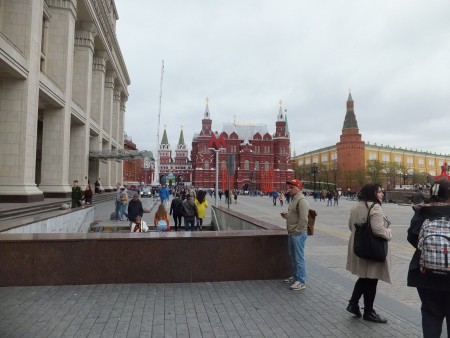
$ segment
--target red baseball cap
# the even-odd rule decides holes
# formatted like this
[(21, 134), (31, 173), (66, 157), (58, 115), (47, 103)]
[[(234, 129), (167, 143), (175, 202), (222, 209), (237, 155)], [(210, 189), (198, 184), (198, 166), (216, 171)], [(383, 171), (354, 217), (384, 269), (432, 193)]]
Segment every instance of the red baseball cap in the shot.
[(287, 183), (285, 184), (296, 186), (301, 190), (303, 187), (302, 182), (296, 179), (294, 179), (290, 181), (285, 182)]

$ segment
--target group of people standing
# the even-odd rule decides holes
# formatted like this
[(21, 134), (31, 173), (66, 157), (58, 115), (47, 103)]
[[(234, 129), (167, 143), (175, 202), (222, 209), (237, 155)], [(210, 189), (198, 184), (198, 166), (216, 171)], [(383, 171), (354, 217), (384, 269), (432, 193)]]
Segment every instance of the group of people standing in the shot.
[[(410, 263), (407, 279), (407, 285), (416, 288), (422, 304), (421, 308), (423, 337), (428, 338), (436, 338), (441, 336), (444, 318), (447, 323), (447, 333), (450, 334), (450, 274), (442, 273), (435, 274), (425, 271), (421, 265), (421, 251), (418, 246), (419, 240), (419, 234), (425, 221), (439, 218), (442, 225), (450, 228), (450, 181), (445, 179), (435, 182), (431, 187), (428, 199), (421, 193), (419, 198), (413, 200), (414, 215), (411, 220), (407, 235), (408, 242), (416, 249)], [(381, 262), (358, 257), (354, 252), (354, 244), (356, 228), (355, 224), (365, 223), (369, 216), (372, 230), (374, 236), (384, 238), (388, 244), (392, 237), (392, 231), (390, 227), (390, 222), (383, 211), (382, 204), (385, 199), (382, 187), (375, 183), (370, 183), (363, 186), (357, 195), (358, 201), (351, 210), (348, 222), (348, 226), (351, 233), (349, 241), (346, 268), (350, 272), (358, 277), (346, 310), (355, 316), (374, 323), (387, 323), (387, 319), (377, 313), (374, 309), (378, 280), (391, 283), (391, 252), (389, 246), (385, 260)], [(284, 281), (290, 284), (290, 290), (302, 290), (306, 288), (307, 271), (305, 257), (305, 246), (307, 235), (309, 204), (302, 192), (302, 183), (296, 179), (287, 182), (289, 193), (292, 199), (287, 212), (282, 212), (281, 216), (286, 219), (286, 223), (288, 234), (288, 247), (293, 275)], [(363, 314), (358, 303), (362, 297), (364, 303)]]
[(206, 192), (200, 189), (194, 196), (189, 193), (185, 194), (185, 200), (183, 200), (180, 193), (176, 192), (175, 196), (170, 205), (170, 215), (172, 215), (174, 220), (174, 230), (177, 231), (183, 227), (181, 220), (183, 217), (184, 221), (184, 230), (189, 231), (202, 230), (203, 224), (203, 220), (206, 214), (206, 209), (209, 205), (206, 199)]

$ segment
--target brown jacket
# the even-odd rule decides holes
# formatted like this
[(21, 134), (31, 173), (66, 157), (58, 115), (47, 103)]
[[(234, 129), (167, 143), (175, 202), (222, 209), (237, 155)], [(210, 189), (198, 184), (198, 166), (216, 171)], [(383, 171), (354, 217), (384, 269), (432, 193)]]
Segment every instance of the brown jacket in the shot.
[[(347, 270), (361, 278), (367, 278), (378, 279), (391, 284), (391, 252), (388, 244), (388, 253), (385, 262), (377, 262), (364, 259), (358, 257), (354, 254), (353, 247), (355, 229), (354, 224), (366, 222), (368, 209), (364, 201), (359, 201), (352, 209), (350, 215), (348, 226), (351, 231), (351, 234), (348, 246), (348, 252), (346, 268)], [(370, 219), (373, 233), (378, 236), (386, 239), (389, 241), (392, 237), (391, 229), (388, 228), (389, 222), (383, 212), (381, 205), (375, 203), (370, 212)], [(368, 202), (369, 209), (373, 202)]]
[(308, 220), (309, 204), (301, 191), (299, 191), (293, 198), (289, 205), (288, 210), (286, 221), (288, 235), (293, 235), (299, 233), (305, 232), (307, 229)]

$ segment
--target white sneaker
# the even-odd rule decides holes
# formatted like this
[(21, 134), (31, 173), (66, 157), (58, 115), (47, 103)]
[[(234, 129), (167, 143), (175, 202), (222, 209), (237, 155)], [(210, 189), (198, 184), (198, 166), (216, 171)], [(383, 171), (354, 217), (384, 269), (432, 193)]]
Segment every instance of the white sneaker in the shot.
[(296, 281), (291, 285), (290, 289), (295, 291), (302, 290), (306, 288), (306, 285), (299, 282), (300, 281)]
[(284, 283), (291, 284), (295, 282), (295, 280), (293, 276), (290, 277), (284, 280)]

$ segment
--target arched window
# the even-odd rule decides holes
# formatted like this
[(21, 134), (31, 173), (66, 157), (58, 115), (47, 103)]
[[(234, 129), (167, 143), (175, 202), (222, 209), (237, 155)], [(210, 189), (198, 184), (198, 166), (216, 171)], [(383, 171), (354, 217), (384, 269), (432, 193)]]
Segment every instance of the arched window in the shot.
[(227, 167), (227, 163), (224, 159), (222, 162), (221, 160), (221, 169), (226, 169)]
[(204, 169), (207, 170), (209, 169), (209, 162), (207, 159), (204, 163)]
[(268, 171), (270, 167), (269, 163), (267, 160), (265, 163), (265, 171)]
[(259, 170), (259, 161), (255, 161), (255, 170)]
[(244, 162), (244, 170), (249, 170), (249, 162), (250, 161), (246, 160)]

